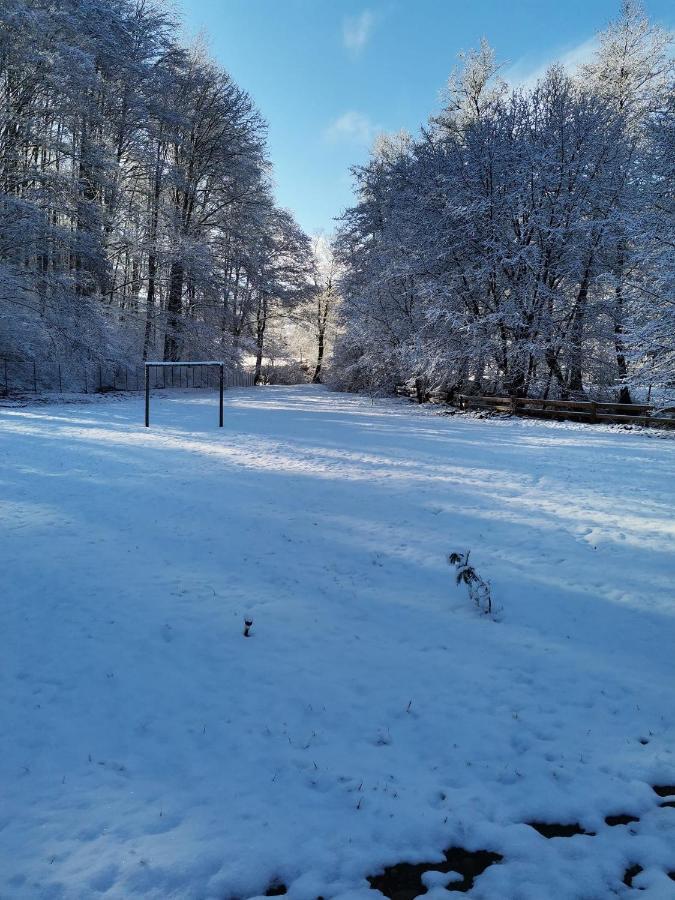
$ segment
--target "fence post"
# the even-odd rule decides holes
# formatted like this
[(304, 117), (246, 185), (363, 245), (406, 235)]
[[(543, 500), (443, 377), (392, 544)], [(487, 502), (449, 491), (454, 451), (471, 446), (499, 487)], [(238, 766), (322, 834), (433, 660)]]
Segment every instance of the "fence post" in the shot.
[(149, 427), (149, 419), (150, 397), (150, 387), (149, 368), (146, 362), (145, 369), (145, 427)]
[(223, 428), (223, 403), (224, 381), (224, 367), (222, 362), (219, 367), (219, 401), (220, 405), (219, 416), (219, 426)]

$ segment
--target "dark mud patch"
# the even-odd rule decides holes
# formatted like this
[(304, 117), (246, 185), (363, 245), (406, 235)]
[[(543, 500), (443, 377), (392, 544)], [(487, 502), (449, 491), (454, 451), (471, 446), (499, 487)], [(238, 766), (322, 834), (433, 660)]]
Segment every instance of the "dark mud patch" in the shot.
[(619, 814), (615, 815), (609, 815), (605, 817), (605, 823), (609, 826), (613, 826), (626, 825), (640, 821), (638, 817), (628, 814)]
[[(287, 887), (283, 882), (274, 880), (265, 891), (263, 896), (269, 897), (286, 895), (288, 891)], [(237, 895), (227, 895), (225, 900), (242, 900), (242, 898)], [(321, 898), (317, 899), (321, 900)]]
[(422, 875), (428, 872), (457, 872), (463, 876), (462, 880), (449, 883), (444, 889), (448, 891), (467, 892), (472, 888), (475, 879), (490, 866), (501, 861), (503, 857), (499, 854), (485, 850), (469, 851), (459, 847), (452, 847), (444, 852), (445, 861), (439, 862), (429, 862), (414, 864), (402, 862), (385, 868), (382, 873), (367, 877), (372, 889), (378, 890), (390, 900), (411, 900), (428, 892), (422, 881)]
[(675, 799), (675, 785), (654, 785), (653, 789), (658, 796), (662, 797), (666, 797), (673, 796)]
[(639, 864), (635, 864), (624, 871), (623, 882), (627, 887), (632, 887), (633, 879), (644, 870)]
[(560, 837), (571, 837), (577, 835), (595, 836), (595, 832), (588, 832), (583, 829), (579, 823), (549, 823), (533, 821), (525, 823), (537, 831), (544, 837), (548, 839)]

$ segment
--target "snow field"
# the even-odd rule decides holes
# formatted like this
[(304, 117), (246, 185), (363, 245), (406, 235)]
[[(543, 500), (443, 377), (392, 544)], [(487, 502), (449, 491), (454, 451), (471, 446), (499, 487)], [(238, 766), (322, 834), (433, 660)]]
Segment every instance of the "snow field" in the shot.
[[(365, 878), (394, 863), (440, 860), (449, 846), (491, 850), (505, 857), (477, 878), (470, 897), (506, 900), (624, 897), (675, 897), (675, 813), (651, 787), (675, 782), (675, 441), (590, 427), (444, 417), (399, 401), (377, 401), (306, 387), (230, 391), (226, 395), (225, 428), (218, 429), (213, 395), (157, 392), (149, 430), (143, 429), (141, 397), (0, 410), (1, 635), (0, 898), (111, 898), (252, 898), (283, 881), (292, 900), (376, 898)], [(497, 623), (477, 614), (446, 561), (450, 550), (466, 550), (503, 610)], [(593, 835), (545, 839), (526, 822), (576, 823)], [(445, 896), (449, 875), (424, 875), (430, 898)], [(604, 817), (623, 812), (640, 818), (632, 825), (609, 827)], [(643, 867), (628, 888), (622, 875), (634, 863)], [(246, 615), (254, 621), (251, 638), (242, 635)]]

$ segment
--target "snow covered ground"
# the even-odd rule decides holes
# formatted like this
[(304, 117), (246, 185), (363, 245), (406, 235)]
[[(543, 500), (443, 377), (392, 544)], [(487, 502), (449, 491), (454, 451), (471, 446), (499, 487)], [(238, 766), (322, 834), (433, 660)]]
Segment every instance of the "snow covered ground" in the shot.
[[(153, 397), (152, 429), (142, 428), (142, 398), (108, 398), (92, 404), (31, 405), (0, 410), (0, 690), (0, 896), (4, 900), (120, 898), (251, 898), (282, 882), (292, 900), (378, 898), (365, 878), (396, 862), (439, 861), (446, 847), (493, 851), (504, 858), (476, 878), (470, 897), (500, 900), (629, 897), (673, 898), (675, 889), (675, 810), (651, 786), (675, 783), (675, 440), (587, 427), (446, 417), (401, 401), (376, 401), (303, 387), (231, 391), (226, 394), (225, 429), (218, 429), (214, 396), (188, 392)], [(499, 622), (480, 616), (454, 581), (447, 553), (466, 549), (502, 609)], [(526, 822), (577, 823), (590, 834), (546, 839)], [(429, 898), (444, 898), (448, 876), (425, 874)], [(604, 817), (626, 812), (640, 821), (609, 827)], [(623, 873), (634, 864), (643, 867), (628, 888)], [(242, 636), (244, 617), (254, 619), (252, 638)]]

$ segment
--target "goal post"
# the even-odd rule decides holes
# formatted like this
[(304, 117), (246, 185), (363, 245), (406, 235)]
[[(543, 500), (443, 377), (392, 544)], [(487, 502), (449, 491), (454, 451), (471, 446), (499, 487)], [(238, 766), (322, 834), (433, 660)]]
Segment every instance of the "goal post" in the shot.
[(224, 363), (221, 361), (182, 361), (174, 362), (153, 361), (144, 363), (145, 369), (145, 427), (149, 427), (150, 421), (150, 401), (151, 369), (169, 368), (179, 366), (193, 368), (217, 368), (219, 371), (219, 427), (223, 427), (224, 421)]

